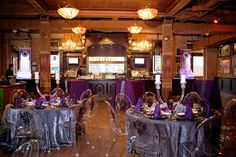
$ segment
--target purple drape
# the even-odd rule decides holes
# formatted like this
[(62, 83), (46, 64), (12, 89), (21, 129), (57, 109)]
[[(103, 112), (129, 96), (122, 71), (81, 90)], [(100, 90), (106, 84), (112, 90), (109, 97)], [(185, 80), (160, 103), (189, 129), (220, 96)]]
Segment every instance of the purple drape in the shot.
[(217, 82), (214, 80), (195, 80), (194, 83), (193, 87), (193, 91), (197, 92), (198, 93), (209, 102), (212, 106), (212, 108), (219, 109), (222, 107), (222, 103), (220, 95), (220, 91)]
[(139, 97), (143, 97), (142, 96), (145, 92), (146, 91), (145, 84), (145, 80), (123, 80), (124, 81), (123, 86), (124, 84), (124, 90), (122, 86), (121, 88), (122, 82), (122, 80), (118, 80), (116, 82), (115, 92), (112, 98), (112, 103), (114, 107), (115, 103), (115, 96), (118, 94), (123, 92), (126, 95), (130, 98), (133, 105), (136, 105)]
[(80, 99), (80, 97), (83, 92), (84, 91), (89, 88), (89, 85), (88, 80), (71, 80), (69, 81), (68, 82), (68, 88), (69, 96), (75, 101), (79, 99)]

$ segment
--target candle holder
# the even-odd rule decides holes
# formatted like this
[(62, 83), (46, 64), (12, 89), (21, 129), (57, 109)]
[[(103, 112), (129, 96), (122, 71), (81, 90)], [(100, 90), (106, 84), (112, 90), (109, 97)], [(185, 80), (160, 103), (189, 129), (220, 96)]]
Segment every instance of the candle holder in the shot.
[[(39, 76), (39, 72), (35, 72), (35, 77), (36, 89), (38, 93), (40, 96), (44, 96), (45, 95), (41, 93), (39, 86), (39, 80), (40, 80)], [(60, 80), (59, 73), (56, 73), (56, 78), (55, 76), (56, 82), (57, 86), (56, 84), (56, 89), (52, 90), (55, 91), (52, 96), (53, 96), (57, 95), (58, 91), (63, 91), (63, 90), (59, 88)]]
[(179, 100), (178, 101), (180, 104), (183, 100), (185, 91), (186, 83), (186, 75), (181, 75), (181, 81), (180, 79), (181, 89), (181, 95)]
[(160, 92), (160, 84), (162, 83), (157, 83), (156, 81), (156, 86), (157, 96), (157, 100), (162, 104), (164, 104), (164, 102), (161, 97)]
[(178, 101), (180, 104), (183, 100), (185, 91), (186, 83), (180, 83), (181, 85), (181, 95), (179, 100)]
[(162, 104), (164, 104), (164, 102), (161, 97), (160, 92), (160, 87), (161, 83), (160, 74), (156, 74), (158, 75), (155, 75), (155, 80), (157, 95), (157, 100)]

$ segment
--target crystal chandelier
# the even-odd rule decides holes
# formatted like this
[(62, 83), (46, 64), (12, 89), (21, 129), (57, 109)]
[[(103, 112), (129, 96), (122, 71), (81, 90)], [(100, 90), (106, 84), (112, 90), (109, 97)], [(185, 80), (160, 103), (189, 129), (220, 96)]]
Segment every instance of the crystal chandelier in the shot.
[(142, 27), (136, 24), (133, 25), (128, 27), (127, 30), (132, 34), (137, 34), (141, 32), (142, 28)]
[(73, 28), (72, 27), (72, 31), (76, 34), (84, 34), (85, 33), (87, 29), (85, 27), (81, 26), (77, 26)]
[(158, 12), (158, 10), (154, 8), (146, 7), (147, 8), (139, 9), (137, 12), (139, 17), (144, 20), (149, 20), (157, 16)]
[(59, 14), (60, 15), (64, 18), (69, 19), (71, 19), (77, 16), (79, 12), (79, 9), (73, 7), (69, 5), (66, 6), (62, 8), (59, 8), (57, 11)]
[(77, 45), (74, 41), (70, 40), (65, 40), (67, 41), (63, 41), (62, 44), (62, 49), (66, 51), (72, 51), (76, 50), (77, 46)]
[(147, 51), (151, 50), (152, 46), (152, 43), (148, 42), (150, 41), (144, 40), (142, 41), (141, 41), (138, 43), (137, 44), (138, 49), (143, 51)]

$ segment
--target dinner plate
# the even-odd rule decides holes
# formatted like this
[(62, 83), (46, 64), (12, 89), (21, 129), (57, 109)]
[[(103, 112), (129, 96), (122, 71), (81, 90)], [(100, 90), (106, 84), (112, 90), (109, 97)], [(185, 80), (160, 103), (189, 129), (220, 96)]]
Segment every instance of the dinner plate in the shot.
[(165, 115), (162, 115), (158, 118), (154, 117), (153, 115), (151, 116), (147, 116), (149, 115), (145, 116), (150, 119), (160, 120), (167, 119), (169, 117)]
[(180, 117), (181, 117), (185, 115), (185, 113), (184, 112), (180, 112), (175, 114)]

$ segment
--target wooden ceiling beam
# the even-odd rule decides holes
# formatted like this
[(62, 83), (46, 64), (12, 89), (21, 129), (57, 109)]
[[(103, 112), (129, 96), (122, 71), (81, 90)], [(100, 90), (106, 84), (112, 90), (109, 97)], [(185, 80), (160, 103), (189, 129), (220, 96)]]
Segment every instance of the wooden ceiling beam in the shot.
[(193, 49), (201, 49), (209, 47), (214, 47), (222, 44), (228, 41), (235, 41), (236, 39), (236, 33), (230, 33), (226, 34), (223, 34), (215, 35), (205, 39), (197, 41), (194, 43), (193, 44)]
[(190, 0), (181, 0), (173, 7), (175, 8), (173, 8), (169, 11), (168, 12), (166, 16), (174, 16), (176, 14), (188, 4), (190, 4), (188, 3), (192, 1)]
[[(136, 11), (132, 11), (114, 10), (80, 10), (78, 17), (82, 17), (95, 18), (129, 18), (133, 19), (135, 18), (139, 18)], [(48, 11), (47, 15), (54, 17), (60, 17), (60, 15), (55, 11)], [(164, 17), (166, 15), (163, 13), (158, 13), (157, 17), (156, 18)]]
[[(79, 24), (83, 25), (89, 29), (98, 30), (106, 30), (110, 32), (127, 32), (127, 27), (134, 24), (134, 20), (50, 20), (52, 32), (62, 32), (65, 30), (69, 30), (73, 27), (77, 26)], [(215, 34), (236, 33), (235, 25), (212, 24), (201, 24), (181, 23), (173, 23), (173, 34), (182, 35), (200, 35), (206, 33)], [(0, 29), (4, 30), (11, 29), (22, 29), (39, 30), (40, 28), (40, 20), (18, 20), (10, 19), (12, 20), (4, 19), (0, 19)], [(143, 28), (142, 32), (149, 33), (153, 33), (162, 34), (161, 24), (160, 22), (152, 21), (137, 21), (139, 26), (140, 24)]]
[(220, 34), (225, 33), (236, 32), (235, 25), (217, 24), (200, 24), (182, 23), (173, 23), (173, 33), (176, 34), (184, 35), (191, 34), (197, 34), (199, 35), (207, 33), (214, 34)]
[(48, 14), (47, 13), (43, 8), (44, 7), (40, 7), (42, 6), (35, 0), (27, 0), (27, 1), (35, 10), (44, 15)]

